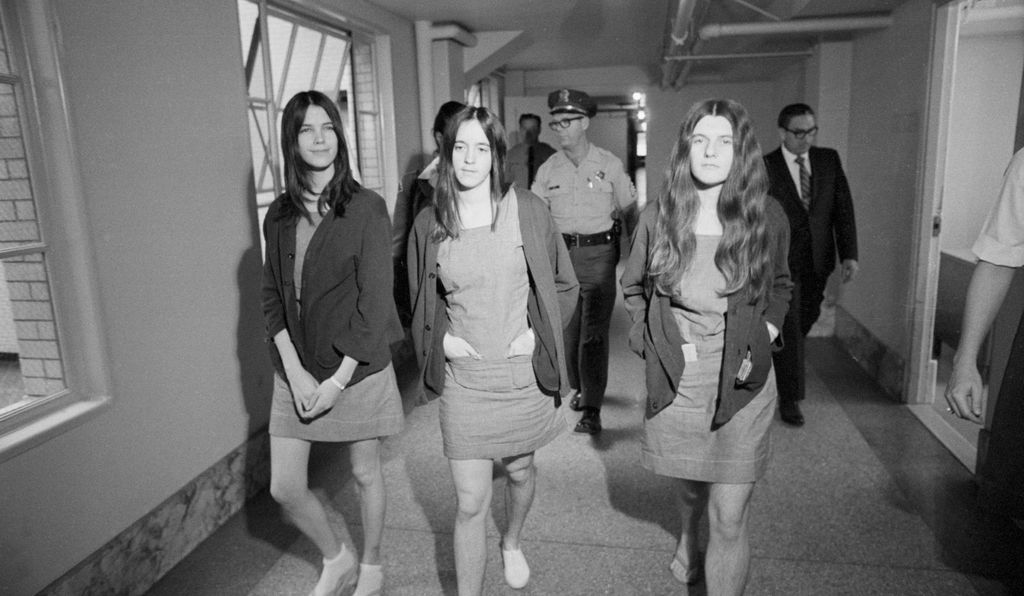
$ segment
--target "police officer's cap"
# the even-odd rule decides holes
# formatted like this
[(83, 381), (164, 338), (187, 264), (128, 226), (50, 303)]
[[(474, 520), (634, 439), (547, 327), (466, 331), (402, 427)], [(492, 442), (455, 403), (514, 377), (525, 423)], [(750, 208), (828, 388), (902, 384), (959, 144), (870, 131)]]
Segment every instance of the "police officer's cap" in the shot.
[(591, 99), (589, 95), (582, 91), (570, 89), (560, 89), (550, 93), (548, 97), (548, 104), (551, 114), (564, 113), (576, 113), (590, 117), (592, 117), (596, 114), (597, 108), (595, 102)]

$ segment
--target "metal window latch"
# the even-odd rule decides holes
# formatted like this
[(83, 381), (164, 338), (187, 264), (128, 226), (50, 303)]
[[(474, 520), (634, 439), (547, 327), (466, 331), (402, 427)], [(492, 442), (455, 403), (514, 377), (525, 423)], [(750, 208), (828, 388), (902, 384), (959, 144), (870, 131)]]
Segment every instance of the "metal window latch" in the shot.
[(938, 214), (933, 216), (932, 227), (932, 237), (939, 237), (941, 230), (941, 216), (942, 215)]

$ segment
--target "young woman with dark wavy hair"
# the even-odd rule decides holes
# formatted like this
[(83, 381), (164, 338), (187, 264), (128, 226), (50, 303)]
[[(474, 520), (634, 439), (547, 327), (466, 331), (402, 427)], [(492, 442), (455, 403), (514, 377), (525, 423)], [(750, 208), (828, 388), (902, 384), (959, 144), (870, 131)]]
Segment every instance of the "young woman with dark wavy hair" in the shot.
[[(391, 362), (390, 343), (403, 337), (393, 299), (389, 216), (383, 198), (357, 184), (351, 171), (339, 110), (325, 94), (308, 90), (294, 95), (283, 110), (281, 142), (287, 190), (270, 205), (264, 223), (266, 246), (262, 298), (275, 375), (269, 428), (271, 459), (271, 493), (289, 520), (317, 546), (323, 557), (323, 568), (313, 596), (335, 595), (358, 581), (355, 596), (380, 595), (382, 588), (381, 544), (385, 512), (385, 490), (382, 470), (380, 438), (400, 431), (404, 423), (401, 399)], [(309, 490), (307, 475), (311, 445), (313, 441), (346, 443), (359, 496), (364, 539), (361, 562), (331, 527), (324, 504)]]
[(557, 405), (569, 389), (562, 329), (576, 305), (578, 286), (566, 247), (544, 202), (528, 190), (513, 188), (504, 180), (505, 132), (495, 114), (484, 108), (467, 107), (453, 117), (445, 130), (434, 202), (417, 216), (410, 239), (408, 260), (413, 311), (412, 333), (420, 368), (421, 389), (426, 399), (440, 397), (439, 412), (444, 449), (456, 490), (457, 509), (454, 530), (455, 564), (459, 596), (482, 594), (486, 559), (486, 521), (491, 502), (494, 460), (502, 460), (507, 477), (505, 503), (507, 519), (501, 542), (505, 581), (513, 588), (523, 588), (531, 573), (521, 547), (520, 535), (534, 496), (535, 481), (534, 452), (566, 430), (569, 423)]
[[(780, 344), (779, 332), (790, 301), (791, 284), (787, 266), (788, 224), (781, 207), (767, 195), (767, 179), (760, 150), (744, 107), (734, 101), (718, 99), (696, 103), (683, 121), (672, 155), (662, 196), (644, 210), (633, 238), (631, 253), (621, 281), (627, 309), (631, 317), (630, 347), (646, 361), (647, 404), (641, 463), (657, 474), (676, 478), (681, 502), (682, 532), (670, 569), (679, 582), (696, 583), (704, 574), (709, 596), (742, 594), (749, 570), (748, 507), (755, 481), (764, 473), (769, 452), (769, 432), (777, 397), (771, 354)], [(697, 527), (706, 508), (711, 532), (705, 558), (697, 546)]]

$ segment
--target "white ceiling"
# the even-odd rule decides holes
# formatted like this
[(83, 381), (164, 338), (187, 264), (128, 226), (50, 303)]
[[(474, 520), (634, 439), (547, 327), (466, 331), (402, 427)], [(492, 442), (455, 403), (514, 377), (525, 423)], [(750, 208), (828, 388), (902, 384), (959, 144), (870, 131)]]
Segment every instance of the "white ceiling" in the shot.
[[(367, 0), (373, 4), (408, 19), (460, 24), (472, 32), (522, 30), (527, 40), (525, 47), (506, 64), (506, 68), (520, 70), (546, 70), (628, 65), (641, 67), (656, 76), (662, 65), (670, 26), (678, 0)], [(907, 0), (698, 0), (698, 12), (703, 12), (702, 23), (768, 22), (769, 18), (743, 4), (753, 5), (782, 19), (873, 14), (891, 11)], [(802, 58), (750, 58), (742, 60), (700, 61), (692, 65), (691, 77), (736, 80), (750, 80), (768, 77)], [(709, 40), (701, 45), (697, 54), (709, 54), (789, 51), (809, 49), (821, 35), (790, 34), (785, 36), (735, 37)]]

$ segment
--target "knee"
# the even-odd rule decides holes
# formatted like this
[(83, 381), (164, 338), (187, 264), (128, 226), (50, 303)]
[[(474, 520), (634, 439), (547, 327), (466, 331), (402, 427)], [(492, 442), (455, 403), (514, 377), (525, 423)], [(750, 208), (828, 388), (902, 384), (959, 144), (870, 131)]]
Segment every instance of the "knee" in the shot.
[(359, 461), (353, 462), (352, 471), (353, 477), (356, 483), (359, 487), (364, 489), (374, 485), (381, 480), (382, 471), (379, 459), (374, 457)]
[(299, 502), (309, 488), (292, 479), (275, 477), (271, 479), (269, 491), (272, 497), (277, 503), (283, 507), (288, 508), (293, 506)]
[(714, 534), (722, 540), (731, 541), (739, 540), (745, 537), (747, 521), (746, 508), (734, 510), (725, 510), (712, 507), (709, 511), (709, 531)]
[(508, 468), (506, 470), (509, 482), (514, 485), (521, 486), (526, 484), (533, 480), (535, 473), (535, 468), (531, 461), (529, 464)]
[(490, 500), (490, 490), (481, 490), (479, 491), (459, 491), (457, 495), (457, 519), (464, 520), (475, 518), (484, 514), (489, 506)]

